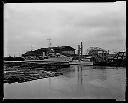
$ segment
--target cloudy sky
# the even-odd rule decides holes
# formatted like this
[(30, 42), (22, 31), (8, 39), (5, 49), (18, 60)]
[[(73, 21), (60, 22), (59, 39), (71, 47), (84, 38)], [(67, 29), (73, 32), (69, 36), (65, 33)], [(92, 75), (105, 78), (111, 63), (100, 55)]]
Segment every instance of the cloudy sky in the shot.
[(48, 38), (51, 38), (52, 46), (56, 46), (69, 45), (76, 49), (77, 49), (77, 45), (82, 41), (84, 46), (84, 54), (88, 48), (97, 46), (107, 50), (116, 51), (121, 51), (127, 49), (125, 48), (126, 38), (126, 1), (122, 2), (106, 3), (29, 3), (8, 3), (4, 5), (4, 56), (8, 56), (9, 55), (13, 56), (17, 56), (27, 51), (32, 49), (36, 49), (46, 47), (48, 47)]

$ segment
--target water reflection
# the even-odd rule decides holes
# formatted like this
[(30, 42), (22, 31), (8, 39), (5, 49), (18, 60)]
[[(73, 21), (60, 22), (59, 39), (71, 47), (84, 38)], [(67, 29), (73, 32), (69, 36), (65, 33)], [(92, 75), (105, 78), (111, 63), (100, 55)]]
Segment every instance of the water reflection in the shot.
[(83, 79), (82, 70), (82, 66), (78, 66), (78, 85), (81, 86), (82, 86)]
[[(126, 79), (126, 68), (111, 69), (107, 69), (110, 67), (103, 67), (83, 66), (72, 66), (69, 68), (65, 68), (66, 70), (63, 75), (61, 75), (57, 77), (53, 77), (27, 82), (26, 84), (22, 84), (14, 83), (13, 85), (9, 84), (4, 84), (5, 89), (4, 87), (5, 98), (9, 99), (12, 98), (16, 99), (17, 98), (41, 98), (76, 98), (93, 99), (91, 98), (100, 99), (111, 99), (124, 100), (125, 96), (125, 91), (126, 83), (125, 85)], [(26, 96), (23, 94), (27, 94)]]
[(101, 81), (102, 79), (102, 81), (107, 79), (107, 73), (105, 68), (103, 71), (102, 69), (100, 73), (99, 71), (98, 77)]

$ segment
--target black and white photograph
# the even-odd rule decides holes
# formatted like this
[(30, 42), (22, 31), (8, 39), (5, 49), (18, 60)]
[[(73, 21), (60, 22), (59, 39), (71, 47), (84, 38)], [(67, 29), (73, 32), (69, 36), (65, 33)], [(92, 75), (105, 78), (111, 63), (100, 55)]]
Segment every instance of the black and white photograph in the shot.
[(4, 25), (3, 41), (4, 43), (3, 47), (4, 51), (3, 58), (3, 89), (4, 99), (113, 99), (117, 101), (126, 101), (126, 1), (118, 1), (114, 2), (100, 2), (102, 3), (97, 2), (67, 3), (4, 3), (4, 17), (3, 21)]

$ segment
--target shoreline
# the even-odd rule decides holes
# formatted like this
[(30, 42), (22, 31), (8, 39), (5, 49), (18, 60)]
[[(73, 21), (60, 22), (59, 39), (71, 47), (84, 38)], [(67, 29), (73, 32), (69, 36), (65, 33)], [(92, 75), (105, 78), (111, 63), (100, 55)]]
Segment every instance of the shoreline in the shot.
[(61, 72), (56, 71), (58, 70), (52, 69), (48, 70), (45, 68), (41, 67), (38, 65), (34, 66), (36, 65), (32, 65), (30, 66), (26, 64), (16, 65), (11, 65), (11, 66), (7, 64), (4, 64), (4, 83), (13, 83), (17, 82), (20, 83), (34, 80), (41, 79), (45, 78), (52, 77), (64, 74)]

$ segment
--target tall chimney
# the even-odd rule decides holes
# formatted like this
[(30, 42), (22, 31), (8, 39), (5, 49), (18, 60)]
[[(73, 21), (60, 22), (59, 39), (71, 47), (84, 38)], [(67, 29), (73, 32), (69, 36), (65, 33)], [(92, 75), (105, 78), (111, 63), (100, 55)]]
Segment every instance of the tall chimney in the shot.
[(78, 59), (80, 62), (80, 45), (78, 45)]
[(83, 54), (83, 45), (81, 41), (81, 58)]

